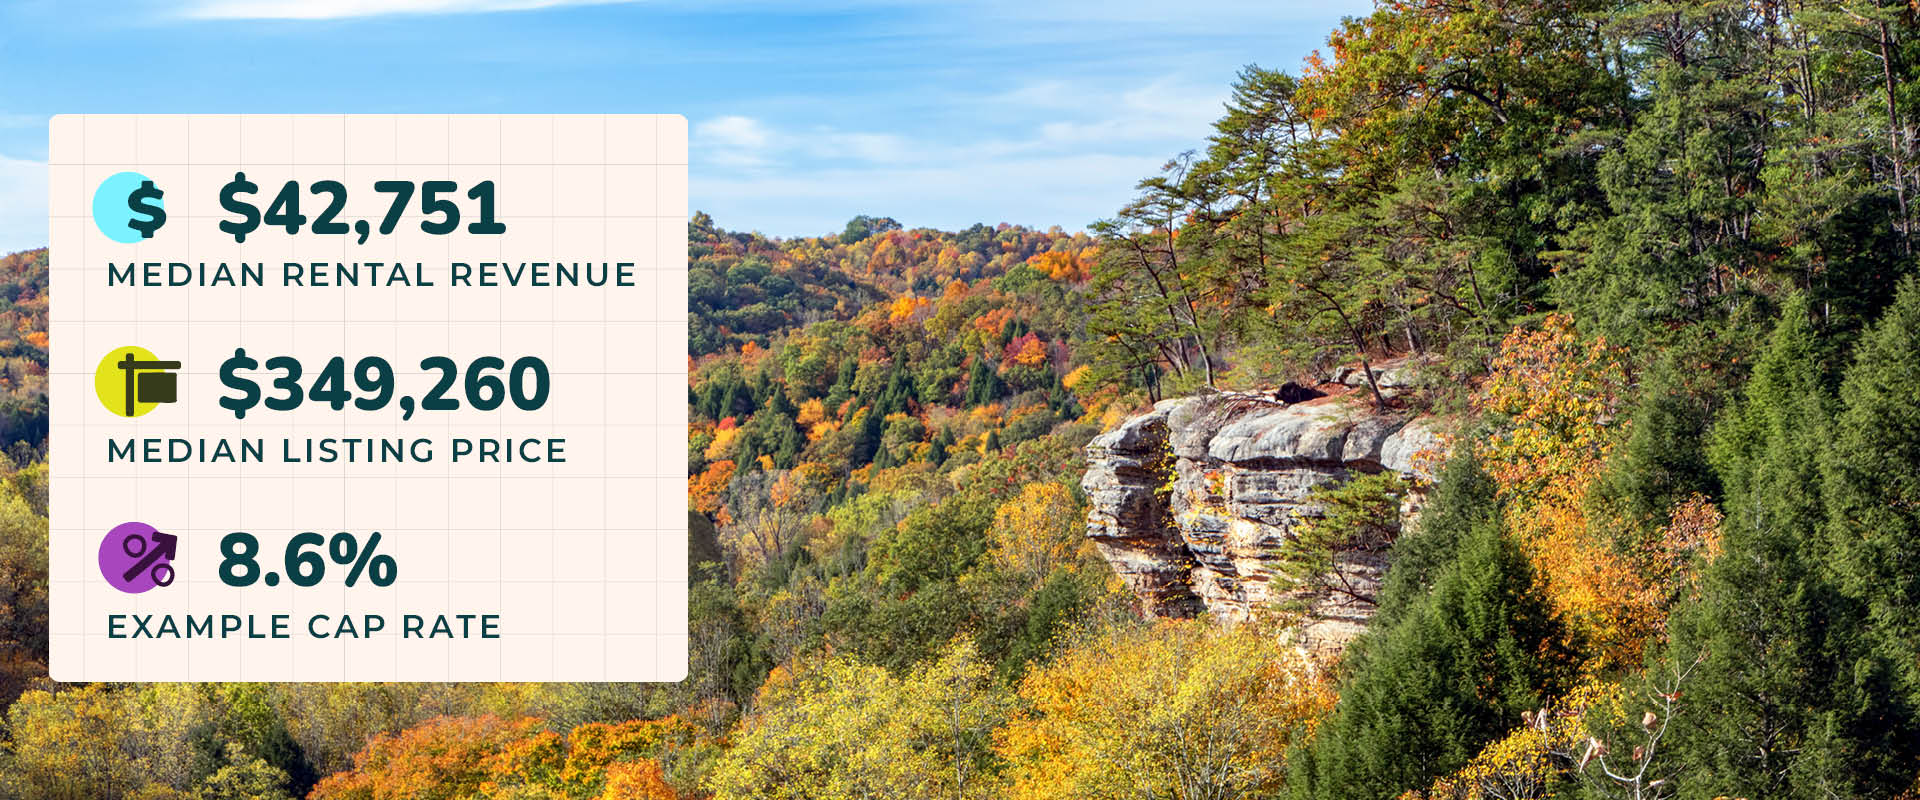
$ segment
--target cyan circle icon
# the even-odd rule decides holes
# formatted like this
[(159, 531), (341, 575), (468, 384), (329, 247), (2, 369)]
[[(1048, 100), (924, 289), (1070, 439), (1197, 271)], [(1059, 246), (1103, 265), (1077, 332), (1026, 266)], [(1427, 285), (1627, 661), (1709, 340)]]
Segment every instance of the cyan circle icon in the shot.
[[(110, 176), (103, 181), (93, 197), (92, 212), (95, 223), (101, 232), (114, 241), (122, 243), (134, 243), (150, 237), (150, 232), (144, 236), (141, 230), (131, 223), (149, 223), (153, 218), (152, 211), (139, 212), (130, 199), (152, 180), (138, 172), (124, 171)], [(164, 208), (163, 199), (155, 192), (138, 200), (144, 208)], [(157, 228), (158, 223), (152, 223), (152, 227)], [(164, 213), (158, 218), (164, 221)]]

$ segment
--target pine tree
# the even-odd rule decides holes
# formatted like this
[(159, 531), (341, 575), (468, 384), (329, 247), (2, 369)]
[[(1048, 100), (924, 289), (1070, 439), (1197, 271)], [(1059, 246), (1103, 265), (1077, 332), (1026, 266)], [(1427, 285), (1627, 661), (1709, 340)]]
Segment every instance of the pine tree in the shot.
[(897, 363), (892, 367), (889, 380), (878, 401), (877, 408), (883, 417), (889, 415), (910, 411), (909, 401), (915, 394), (909, 373), (903, 364)]
[(929, 454), (930, 460), (936, 465), (944, 464), (949, 456), (951, 448), (955, 445), (956, 441), (951, 429), (944, 426), (933, 440)]
[(1528, 559), (1503, 533), (1497, 514), (1475, 521), (1462, 540), (1457, 559), (1443, 570), (1432, 591), (1387, 628), (1372, 630), (1347, 655), (1350, 672), (1342, 686), (1335, 713), (1291, 759), (1290, 792), (1294, 798), (1329, 800), (1388, 798), (1428, 786), (1434, 777), (1458, 769), (1490, 742), (1515, 726), (1521, 715), (1561, 689), (1570, 677), (1572, 660), (1563, 645), (1564, 632), (1536, 588)]
[(872, 462), (881, 449), (884, 430), (882, 417), (872, 408), (868, 407), (856, 412), (857, 433), (849, 459), (851, 468), (857, 468)]
[(1782, 797), (1887, 796), (1904, 781), (1883, 759), (1898, 749), (1881, 739), (1895, 728), (1875, 729), (1874, 708), (1889, 709), (1882, 669), (1853, 655), (1859, 650), (1858, 606), (1843, 596), (1823, 565), (1825, 549), (1818, 534), (1822, 518), (1818, 457), (1831, 436), (1830, 396), (1825, 387), (1822, 347), (1804, 297), (1790, 298), (1739, 404), (1729, 409), (1715, 427), (1710, 455), (1726, 489), (1723, 552), (1707, 567), (1699, 598), (1676, 613), (1671, 628), (1670, 660), (1681, 662), (1702, 659), (1686, 692), (1687, 713), (1674, 717), (1671, 738), (1680, 797), (1708, 799), (1718, 796)]
[(1843, 405), (1824, 467), (1829, 533), (1836, 546), (1843, 585), (1848, 594), (1865, 602), (1878, 646), (1888, 661), (1902, 665), (1900, 678), (1911, 702), (1920, 706), (1920, 468), (1920, 405), (1914, 398), (1915, 387), (1920, 387), (1920, 278), (1904, 280), (1895, 302), (1857, 345), (1841, 391)]
[(1597, 325), (1618, 342), (1640, 341), (1670, 322), (1712, 320), (1728, 302), (1745, 296), (1734, 290), (1763, 263), (1750, 224), (1763, 188), (1759, 174), (1773, 140), (1771, 76), (1762, 61), (1765, 51), (1761, 37), (1741, 30), (1751, 6), (1737, 0), (1635, 3), (1609, 20), (1626, 34), (1661, 40), (1661, 46), (1634, 51), (1639, 72), (1648, 85), (1647, 104), (1599, 160), (1600, 185), (1611, 213), (1580, 229), (1582, 268), (1570, 270), (1555, 284), (1561, 302), (1587, 325)]
[(848, 358), (841, 362), (835, 381), (830, 388), (825, 400), (825, 404), (829, 409), (836, 410), (853, 396), (853, 386), (857, 375), (858, 367), (856, 359)]
[(1484, 469), (1472, 447), (1460, 447), (1445, 463), (1432, 499), (1415, 524), (1415, 528), (1398, 539), (1391, 550), (1390, 567), (1380, 593), (1380, 604), (1373, 625), (1384, 626), (1415, 606), (1427, 595), (1444, 569), (1458, 558), (1460, 549), (1474, 527), (1498, 518), (1496, 499), (1497, 486)]
[(965, 406), (970, 407), (985, 405), (993, 402), (1004, 393), (1004, 386), (995, 371), (993, 365), (983, 358), (976, 357), (970, 371), (964, 401)]
[[(1633, 410), (1622, 450), (1613, 460), (1599, 490), (1632, 526), (1632, 534), (1640, 534), (1664, 524), (1675, 505), (1695, 494), (1711, 497), (1719, 495), (1719, 486), (1704, 446), (1717, 386), (1698, 386), (1698, 372), (1681, 363), (1699, 356), (1685, 350), (1669, 350), (1661, 357), (1641, 382), (1640, 397)], [(1642, 542), (1634, 541), (1621, 544), (1638, 545)]]
[(1708, 455), (1726, 491), (1726, 509), (1730, 527), (1790, 529), (1809, 539), (1821, 513), (1819, 496), (1817, 455), (1829, 432), (1831, 399), (1826, 384), (1824, 348), (1813, 327), (1812, 314), (1803, 295), (1789, 298), (1739, 403), (1726, 411), (1714, 428)]
[(773, 454), (776, 466), (783, 469), (790, 469), (797, 463), (799, 455), (806, 445), (805, 435), (797, 424), (788, 423), (782, 426), (779, 431), (778, 445)]

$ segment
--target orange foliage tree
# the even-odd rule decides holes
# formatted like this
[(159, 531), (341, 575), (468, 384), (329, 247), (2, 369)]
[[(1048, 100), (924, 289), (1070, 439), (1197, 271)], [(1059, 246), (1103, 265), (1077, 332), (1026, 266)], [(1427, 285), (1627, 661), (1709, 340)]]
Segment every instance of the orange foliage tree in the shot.
[(1537, 330), (1515, 329), (1504, 340), (1490, 376), (1476, 400), (1480, 409), (1505, 423), (1500, 431), (1481, 444), (1479, 452), (1510, 510), (1505, 516), (1516, 539), (1527, 550), (1543, 589), (1596, 668), (1628, 667), (1638, 663), (1642, 647), (1661, 622), (1663, 592), (1616, 550), (1609, 530), (1620, 522), (1603, 516), (1588, 499), (1608, 457), (1622, 439), (1626, 423), (1620, 409), (1629, 381), (1622, 351), (1601, 339), (1582, 341), (1566, 315), (1549, 316)]
[(673, 800), (681, 796), (671, 787), (657, 758), (671, 746), (691, 743), (696, 729), (679, 719), (584, 724), (563, 735), (538, 718), (439, 717), (396, 734), (375, 736), (356, 757), (354, 770), (326, 777), (313, 791), (309, 800), (451, 800), (536, 797), (557, 800)]
[(699, 475), (690, 480), (688, 489), (691, 509), (718, 519), (724, 516), (724, 506), (722, 495), (735, 474), (736, 468), (735, 462), (728, 460), (720, 460), (712, 463)]

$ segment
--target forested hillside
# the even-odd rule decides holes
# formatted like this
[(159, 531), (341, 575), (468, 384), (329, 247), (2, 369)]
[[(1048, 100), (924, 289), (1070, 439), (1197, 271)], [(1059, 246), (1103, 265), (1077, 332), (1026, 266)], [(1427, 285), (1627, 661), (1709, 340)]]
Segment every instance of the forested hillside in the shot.
[[(1915, 121), (1920, 117), (1920, 12), (1907, 2), (1384, 0), (1296, 70), (1245, 69), (1205, 143), (1140, 182), (1138, 199), (1079, 233), (1001, 225), (946, 233), (864, 215), (821, 238), (767, 239), (697, 213), (689, 226), (691, 590), (690, 677), (676, 685), (55, 685), (45, 680), (45, 251), (4, 260), (5, 429), (14, 461), (0, 493), (0, 640), (7, 702), (0, 794), (25, 798), (1547, 798), (1910, 798), (1920, 796), (1920, 339)], [(1245, 622), (1149, 618), (1085, 539), (1084, 446), (1158, 399), (1212, 391), (1285, 399), (1353, 366), (1356, 390), (1321, 401), (1447, 420), (1449, 452), (1431, 482), (1356, 481), (1318, 495), (1327, 513), (1275, 554), (1302, 584), (1316, 580), (1328, 550), (1418, 495), (1425, 508), (1396, 541), (1368, 630), (1336, 658), (1297, 647), (1298, 606), (1277, 603)], [(1413, 390), (1377, 391), (1366, 368), (1388, 361), (1416, 373)]]

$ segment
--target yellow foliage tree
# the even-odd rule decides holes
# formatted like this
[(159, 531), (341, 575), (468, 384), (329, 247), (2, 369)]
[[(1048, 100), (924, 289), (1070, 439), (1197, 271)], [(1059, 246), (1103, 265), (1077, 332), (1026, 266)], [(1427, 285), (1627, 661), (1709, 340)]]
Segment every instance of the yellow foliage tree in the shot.
[(1085, 509), (1065, 485), (1050, 482), (1026, 484), (1016, 497), (997, 508), (992, 526), (989, 530), (988, 559), (997, 572), (1034, 584), (1044, 580), (1055, 568), (1074, 563), (1091, 551), (1085, 535)]
[(1408, 792), (1400, 800), (1542, 800), (1553, 797), (1555, 785), (1567, 773), (1573, 756), (1595, 722), (1616, 722), (1623, 714), (1621, 686), (1589, 680), (1574, 689), (1558, 703), (1524, 714), (1521, 726), (1505, 737), (1487, 746), (1463, 768), (1437, 780), (1426, 792)]
[(735, 473), (737, 464), (729, 459), (711, 463), (702, 474), (691, 479), (688, 486), (690, 506), (695, 511), (717, 517), (724, 512), (722, 495)]
[(835, 657), (820, 663), (776, 670), (763, 686), (753, 712), (748, 715), (710, 780), (716, 800), (903, 800), (999, 798), (992, 780), (990, 734), (1003, 721), (1008, 703), (971, 641), (963, 638), (949, 645), (939, 658), (900, 678), (884, 668)]
[(523, 798), (550, 800), (671, 800), (678, 797), (655, 758), (671, 746), (687, 746), (697, 734), (693, 726), (677, 718), (580, 725), (563, 735), (538, 718), (440, 717), (396, 734), (375, 736), (356, 757), (354, 769), (327, 777), (312, 791), (311, 800), (456, 800), (505, 800)]
[(1127, 627), (1088, 638), (1023, 679), (1019, 693), (1027, 710), (1016, 716), (998, 738), (998, 748), (1009, 763), (1009, 798), (1060, 798), (1164, 797), (1179, 800), (1260, 795), (1274, 791), (1285, 780), (1287, 748), (1333, 705), (1334, 691), (1304, 655), (1253, 623), (1226, 630), (1205, 621), (1164, 620), (1148, 626)]
[(1042, 367), (1048, 364), (1050, 360), (1046, 345), (1030, 334), (1018, 342), (1018, 349), (1009, 355), (1008, 362), (1013, 365), (1034, 368)]

